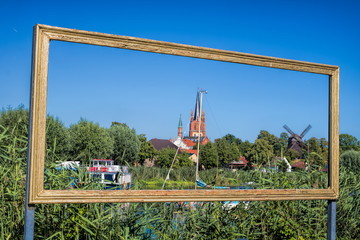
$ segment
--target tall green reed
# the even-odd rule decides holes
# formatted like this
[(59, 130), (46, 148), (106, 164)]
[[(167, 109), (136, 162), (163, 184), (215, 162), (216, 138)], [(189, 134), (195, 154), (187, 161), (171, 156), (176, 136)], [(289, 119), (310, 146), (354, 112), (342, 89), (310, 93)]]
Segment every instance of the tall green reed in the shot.
[(1, 197), (0, 206), (0, 214), (1, 218), (0, 223), (0, 239), (13, 239), (22, 236), (23, 232), (24, 206), (25, 184), (25, 170), (26, 164), (24, 156), (26, 155), (26, 147), (23, 145), (27, 143), (26, 137), (11, 137), (11, 130), (5, 128), (0, 125), (0, 199)]
[[(239, 238), (256, 239), (326, 239), (327, 201), (316, 201), (262, 201), (246, 203), (240, 202), (235, 208), (229, 209), (224, 207), (222, 203), (217, 202), (201, 203), (194, 209), (187, 203), (150, 203), (46, 204), (36, 205), (35, 226), (35, 239), (235, 239)], [(0, 239), (23, 239), (25, 179), (26, 160), (24, 156), (26, 152), (26, 137), (14, 137), (9, 129), (0, 126)], [(272, 174), (253, 171), (239, 172), (208, 170), (199, 172), (205, 182), (221, 181), (225, 184), (242, 184), (252, 181), (256, 182), (256, 188), (292, 188), (299, 186), (303, 188), (326, 187), (326, 174), (321, 173), (301, 172)], [(337, 206), (337, 225), (338, 239), (360, 239), (360, 194), (359, 173), (347, 170), (341, 170), (340, 179), (340, 196)], [(54, 190), (66, 187), (71, 183), (68, 173), (55, 171), (50, 167), (46, 169), (48, 182)], [(133, 168), (134, 179), (165, 178), (168, 169), (144, 168)], [(185, 180), (193, 181), (193, 172), (186, 168), (173, 171), (170, 177), (178, 181)], [(315, 180), (319, 180), (319, 185), (314, 185)]]

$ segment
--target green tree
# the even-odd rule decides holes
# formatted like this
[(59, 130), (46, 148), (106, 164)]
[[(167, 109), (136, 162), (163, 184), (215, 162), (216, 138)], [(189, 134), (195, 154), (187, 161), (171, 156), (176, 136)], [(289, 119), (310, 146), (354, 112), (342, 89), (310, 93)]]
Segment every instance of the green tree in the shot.
[(82, 119), (77, 123), (69, 127), (70, 144), (71, 148), (70, 150), (71, 160), (78, 160), (84, 163), (92, 159), (97, 158), (111, 158), (113, 151), (113, 141), (109, 134), (107, 130), (92, 122)]
[(307, 149), (303, 149), (304, 154), (305, 158), (309, 158), (309, 156), (307, 156), (307, 152), (311, 153), (312, 152), (316, 153), (321, 156), (322, 160), (322, 161), (326, 162), (328, 158), (328, 143), (326, 139), (324, 138), (320, 138), (320, 139), (313, 137), (304, 142), (306, 143)]
[[(28, 143), (27, 140), (28, 134), (29, 112), (22, 104), (18, 108), (14, 109), (10, 107), (6, 109), (2, 109), (0, 113), (0, 126), (5, 128), (10, 138), (2, 139), (4, 145), (12, 145), (14, 141), (15, 145), (14, 147), (18, 149), (22, 149), (26, 148)], [(26, 151), (22, 151), (21, 157), (26, 157)]]
[(340, 157), (340, 166), (341, 168), (345, 168), (347, 171), (351, 171), (358, 174), (360, 171), (360, 152), (358, 151), (352, 150), (348, 150), (344, 152), (343, 152)]
[(238, 145), (242, 143), (241, 139), (237, 138), (232, 134), (228, 134), (223, 137), (223, 138), (229, 142), (230, 144), (232, 143), (236, 143), (234, 144)]
[(153, 160), (157, 153), (157, 151), (151, 143), (147, 141), (145, 135), (141, 134), (137, 136), (140, 142), (140, 148), (138, 156), (139, 162), (141, 164), (143, 164), (146, 159), (148, 159)]
[(353, 150), (357, 151), (360, 150), (360, 147), (359, 142), (357, 138), (349, 134), (340, 134), (339, 137), (339, 143), (341, 152), (343, 152), (349, 150)]
[(280, 156), (281, 154), (282, 149), (283, 145), (283, 140), (280, 139), (274, 135), (269, 133), (269, 132), (265, 130), (261, 130), (257, 138), (258, 139), (262, 139), (267, 141), (273, 148), (274, 155)]
[(231, 154), (231, 159), (234, 159), (231, 161), (235, 161), (239, 160), (240, 156), (240, 152), (236, 144), (237, 143), (232, 143), (230, 144)]
[(46, 122), (46, 150), (47, 148), (46, 154), (46, 158), (45, 163), (47, 164), (51, 162), (60, 161), (65, 161), (70, 159), (69, 152), (70, 148), (70, 144), (69, 133), (63, 123), (59, 119), (52, 116), (48, 116)]
[(174, 157), (176, 153), (176, 150), (171, 148), (164, 148), (159, 151), (159, 152), (156, 159), (156, 165), (160, 167), (170, 168), (168, 167), (170, 167)]
[(206, 143), (208, 144), (202, 145), (200, 147), (200, 166), (203, 165), (207, 169), (215, 167), (218, 165), (218, 156), (217, 149), (214, 143), (210, 142)]
[[(176, 149), (170, 148), (165, 148), (161, 150), (160, 150), (157, 157), (156, 164), (157, 166), (166, 168), (170, 168), (171, 165), (176, 153)], [(189, 155), (185, 152), (181, 152), (179, 151), (176, 157), (176, 159), (174, 163), (173, 168), (177, 168), (181, 167), (192, 166), (194, 165), (192, 161), (190, 160)]]
[(239, 150), (235, 143), (230, 143), (224, 138), (220, 138), (222, 139), (217, 139), (215, 140), (215, 144), (218, 154), (219, 161), (219, 165), (224, 166), (233, 161), (239, 160), (240, 154)]
[(248, 157), (251, 163), (257, 163), (255, 164), (263, 165), (271, 161), (272, 157), (274, 156), (273, 149), (272, 145), (266, 140), (264, 139), (256, 139), (256, 140), (252, 147)]
[(322, 148), (321, 148), (319, 139), (318, 139), (314, 137), (311, 138), (304, 142), (308, 147), (309, 152), (315, 152), (319, 154), (323, 153), (322, 152)]
[(269, 144), (272, 145), (276, 144), (278, 142), (278, 138), (274, 135), (269, 133), (269, 132), (265, 130), (261, 130), (259, 134), (258, 135), (257, 139), (262, 139), (268, 141)]
[(138, 156), (140, 149), (140, 141), (138, 138), (134, 129), (130, 129), (126, 124), (114, 124), (109, 128), (110, 135), (113, 141), (114, 145), (112, 157), (117, 163), (122, 164), (129, 163), (133, 163), (138, 160)]
[(319, 140), (319, 144), (322, 152), (324, 152), (328, 151), (328, 141), (324, 138), (320, 138)]
[(288, 149), (285, 153), (285, 154), (287, 157), (287, 159), (292, 160), (298, 159), (300, 157), (300, 153), (297, 151), (293, 149)]
[(253, 144), (247, 140), (238, 145), (239, 151), (241, 156), (245, 156), (247, 158), (251, 150)]
[(323, 157), (319, 154), (315, 152), (311, 152), (308, 157), (308, 160), (310, 164), (310, 166), (314, 166), (319, 169), (321, 169), (324, 165), (325, 162), (324, 161)]
[(287, 143), (289, 137), (288, 133), (284, 132), (281, 133), (279, 138), (283, 140), (283, 141)]
[(325, 138), (321, 138), (319, 139), (319, 143), (321, 150), (321, 154), (320, 154), (322, 158), (323, 164), (328, 161), (328, 142)]
[[(4, 144), (8, 145), (12, 144), (12, 142), (16, 143), (16, 148), (21, 149), (26, 149), (28, 142), (27, 138), (28, 136), (29, 110), (25, 109), (22, 105), (15, 109), (9, 108), (0, 112), (0, 125), (6, 130), (10, 137), (4, 140)], [(59, 119), (52, 116), (48, 115), (46, 119), (46, 156), (45, 163), (47, 164), (51, 162), (68, 160), (69, 156), (68, 154), (69, 148), (69, 138), (67, 130), (63, 124)], [(22, 151), (21, 157), (26, 157), (26, 151)]]
[(174, 164), (174, 168), (183, 167), (189, 167), (194, 166), (194, 164), (189, 157), (189, 154), (185, 152), (181, 152), (181, 153), (177, 155), (177, 158), (175, 163)]
[[(284, 132), (283, 131), (280, 135), (279, 139), (279, 143), (281, 148), (282, 153), (284, 154), (287, 149), (289, 136), (288, 133)], [(280, 154), (281, 156), (281, 151)]]

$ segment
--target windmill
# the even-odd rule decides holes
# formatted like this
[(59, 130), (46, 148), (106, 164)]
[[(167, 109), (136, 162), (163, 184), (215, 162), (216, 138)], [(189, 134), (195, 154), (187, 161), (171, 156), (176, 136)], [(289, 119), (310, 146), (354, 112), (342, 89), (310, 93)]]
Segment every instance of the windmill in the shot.
[(290, 136), (288, 140), (288, 149), (293, 149), (299, 152), (300, 158), (302, 158), (302, 149), (305, 148), (306, 148), (306, 146), (302, 139), (306, 134), (306, 133), (313, 127), (309, 124), (306, 128), (300, 135), (296, 134), (286, 125), (282, 126), (290, 133)]

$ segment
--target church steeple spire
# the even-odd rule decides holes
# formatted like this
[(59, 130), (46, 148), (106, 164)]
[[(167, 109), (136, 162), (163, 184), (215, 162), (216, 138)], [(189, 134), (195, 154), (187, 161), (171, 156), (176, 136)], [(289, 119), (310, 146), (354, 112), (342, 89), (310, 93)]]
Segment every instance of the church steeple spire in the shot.
[(183, 131), (182, 122), (181, 113), (180, 116), (178, 126), (178, 136), (181, 140), (183, 136)]
[(199, 136), (202, 137), (206, 137), (206, 130), (205, 117), (205, 113), (202, 109), (202, 95), (203, 93), (207, 94), (207, 91), (203, 90), (199, 90), (197, 93), (195, 107), (194, 111), (191, 112), (190, 120), (189, 137), (195, 137)]

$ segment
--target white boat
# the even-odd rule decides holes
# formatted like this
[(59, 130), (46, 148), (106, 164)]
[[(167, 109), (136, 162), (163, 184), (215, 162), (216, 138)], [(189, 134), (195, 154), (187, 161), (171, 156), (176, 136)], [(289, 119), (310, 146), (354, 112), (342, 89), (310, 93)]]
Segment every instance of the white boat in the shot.
[[(89, 173), (90, 179), (92, 179), (96, 182), (103, 184), (108, 188), (123, 189), (130, 189), (132, 182), (132, 176), (127, 166), (114, 165), (114, 160), (110, 159), (92, 159), (90, 166), (86, 167), (80, 165), (80, 161), (65, 161), (57, 163), (55, 168), (60, 171), (61, 170), (68, 170), (77, 171), (82, 170)], [(74, 177), (71, 177), (73, 180), (71, 184), (73, 188), (76, 184), (83, 184), (86, 182), (79, 182), (79, 179), (74, 179)]]
[(131, 185), (132, 180), (132, 176), (129, 171), (127, 166), (114, 165), (114, 160), (110, 159), (91, 159), (91, 166), (86, 168), (89, 173), (91, 178), (96, 179), (100, 183), (113, 186), (118, 185), (123, 186), (123, 189), (128, 189)]

